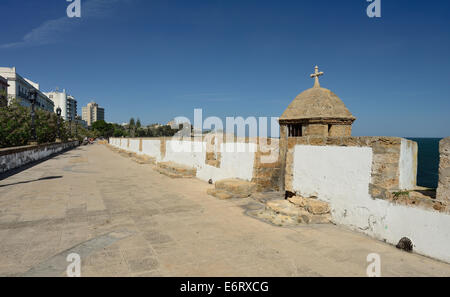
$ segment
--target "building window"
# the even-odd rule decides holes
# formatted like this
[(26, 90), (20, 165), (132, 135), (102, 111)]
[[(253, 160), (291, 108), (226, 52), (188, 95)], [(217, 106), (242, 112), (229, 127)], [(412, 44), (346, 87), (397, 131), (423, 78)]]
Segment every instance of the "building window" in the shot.
[(292, 125), (288, 125), (289, 137), (302, 137), (302, 125), (300, 124), (290, 124)]

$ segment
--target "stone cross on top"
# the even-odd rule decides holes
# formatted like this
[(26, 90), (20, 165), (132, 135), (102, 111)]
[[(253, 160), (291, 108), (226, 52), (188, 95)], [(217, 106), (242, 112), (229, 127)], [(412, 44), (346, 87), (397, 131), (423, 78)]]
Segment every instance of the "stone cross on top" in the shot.
[(314, 87), (316, 88), (320, 88), (319, 77), (323, 75), (325, 73), (323, 72), (319, 72), (319, 67), (317, 66), (315, 66), (315, 73), (313, 74), (311, 74), (311, 78), (315, 78), (315, 80)]

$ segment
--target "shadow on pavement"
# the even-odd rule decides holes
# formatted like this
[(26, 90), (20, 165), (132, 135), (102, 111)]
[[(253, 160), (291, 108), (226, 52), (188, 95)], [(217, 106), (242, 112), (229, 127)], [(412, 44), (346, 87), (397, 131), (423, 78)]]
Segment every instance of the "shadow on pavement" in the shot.
[(4, 185), (0, 185), (0, 188), (4, 187), (9, 186), (20, 184), (24, 184), (33, 182), (46, 180), (59, 179), (64, 177), (62, 176), (48, 176), (50, 177), (45, 177), (33, 180), (27, 181), (18, 182)]

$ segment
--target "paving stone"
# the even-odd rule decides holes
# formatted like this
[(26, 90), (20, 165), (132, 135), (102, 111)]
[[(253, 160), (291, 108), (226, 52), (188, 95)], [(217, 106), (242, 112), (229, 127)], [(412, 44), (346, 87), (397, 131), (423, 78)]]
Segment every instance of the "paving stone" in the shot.
[(256, 191), (256, 186), (254, 183), (238, 179), (226, 179), (218, 181), (215, 184), (215, 189), (225, 191), (232, 194), (233, 196), (245, 198), (243, 197), (249, 197), (252, 193)]
[[(375, 252), (383, 256), (383, 276), (408, 275), (435, 276), (450, 276), (450, 265), (414, 254), (406, 254), (387, 244), (331, 224), (315, 225), (316, 219), (331, 218), (329, 214), (316, 216), (308, 212), (309, 225), (287, 215), (266, 210), (266, 202), (273, 200), (284, 200), (284, 193), (253, 194), (250, 198), (221, 200), (211, 198), (205, 191), (212, 186), (197, 179), (171, 179), (155, 171), (153, 167), (138, 164), (128, 157), (124, 158), (100, 145), (92, 145), (73, 150), (0, 181), (0, 218), (5, 218), (0, 224), (0, 275), (65, 276), (67, 252), (76, 251), (82, 256), (82, 276), (293, 276), (366, 276), (367, 254)], [(90, 201), (103, 202), (104, 210), (89, 211)], [(13, 184), (61, 174), (61, 179)], [(249, 214), (262, 211), (266, 219)], [(71, 162), (75, 156), (88, 162)]]
[(146, 258), (132, 259), (127, 261), (128, 265), (129, 268), (132, 273), (142, 272), (146, 272), (158, 269), (159, 267), (159, 263), (156, 258), (148, 257), (150, 258)]

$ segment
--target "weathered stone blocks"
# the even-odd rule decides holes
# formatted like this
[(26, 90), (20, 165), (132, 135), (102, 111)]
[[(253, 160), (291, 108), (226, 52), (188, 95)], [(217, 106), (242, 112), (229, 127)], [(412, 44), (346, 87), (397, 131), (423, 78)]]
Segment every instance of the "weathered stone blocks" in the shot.
[(352, 126), (350, 125), (331, 125), (331, 127), (329, 129), (328, 137), (335, 137), (339, 136), (350, 137), (352, 132)]
[(304, 135), (313, 136), (311, 135), (324, 136), (328, 136), (328, 125), (322, 124), (310, 124), (306, 126), (304, 130)]
[(329, 203), (324, 202), (314, 199), (307, 199), (307, 202), (305, 206), (305, 209), (309, 212), (315, 215), (317, 215), (326, 214), (330, 212), (330, 208), (328, 204)]
[(266, 139), (260, 139), (258, 143), (258, 150), (255, 155), (252, 183), (256, 184), (257, 191), (264, 191), (279, 190), (281, 175), (281, 163), (279, 157), (280, 153), (278, 145), (279, 145), (279, 141), (272, 140)]
[(161, 162), (157, 164), (157, 166), (156, 170), (162, 174), (174, 178), (186, 178), (195, 177), (196, 175), (196, 170), (195, 168), (179, 164), (177, 164), (173, 162)]
[(225, 179), (215, 182), (215, 189), (208, 189), (207, 193), (220, 199), (241, 198), (246, 198), (251, 196), (251, 194), (257, 191), (257, 186), (255, 183), (238, 179)]
[(450, 136), (440, 141), (440, 155), (439, 176), (439, 180), (437, 192), (437, 200), (441, 201), (448, 204), (450, 203)]
[(306, 198), (298, 196), (289, 198), (288, 200), (283, 199), (277, 200), (271, 200), (266, 203), (266, 210), (271, 211), (275, 213), (279, 216), (286, 216), (294, 218), (298, 223), (309, 224), (323, 224), (330, 223), (331, 219), (330, 208), (328, 204), (322, 201), (320, 201), (314, 198)]
[(288, 199), (289, 202), (295, 205), (303, 208), (309, 212), (310, 213), (316, 215), (326, 214), (330, 212), (330, 208), (328, 203), (319, 200), (315, 198), (306, 198), (299, 196), (295, 196)]
[(249, 197), (256, 189), (256, 185), (253, 183), (246, 181), (238, 179), (226, 179), (218, 181), (215, 184), (216, 189), (223, 190), (227, 191), (238, 196), (247, 197)]

